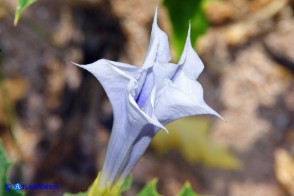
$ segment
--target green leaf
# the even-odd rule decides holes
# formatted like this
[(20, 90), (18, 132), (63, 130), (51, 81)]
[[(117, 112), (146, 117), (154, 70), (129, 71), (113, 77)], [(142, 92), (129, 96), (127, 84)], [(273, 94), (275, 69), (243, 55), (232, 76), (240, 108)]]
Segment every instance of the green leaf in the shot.
[(3, 196), (23, 196), (26, 194), (24, 192), (20, 191), (13, 190), (7, 191), (5, 189)]
[(24, 9), (26, 8), (37, 1), (38, 0), (18, 0), (19, 4), (16, 9), (15, 14), (14, 21), (14, 25), (16, 26)]
[(197, 194), (193, 191), (189, 182), (186, 182), (183, 187), (182, 189), (178, 194), (178, 196), (200, 196)]
[(122, 185), (121, 188), (121, 193), (127, 190), (131, 187), (132, 183), (132, 177), (130, 174), (125, 180)]
[(209, 26), (208, 21), (204, 13), (203, 8), (203, 4), (208, 0), (164, 0), (164, 6), (166, 7), (171, 21), (173, 33), (173, 38), (171, 42), (175, 50), (176, 54), (176, 58), (179, 59), (185, 44), (186, 39), (188, 30), (189, 21), (191, 21), (191, 41), (193, 46), (200, 35), (204, 34)]
[(5, 190), (3, 188), (5, 187), (6, 181), (6, 175), (9, 165), (8, 161), (6, 157), (4, 149), (2, 145), (2, 141), (0, 139), (0, 195), (4, 195)]
[(152, 180), (146, 185), (145, 186), (138, 194), (138, 196), (160, 196), (160, 195), (157, 191), (156, 187), (157, 181), (157, 179), (154, 179)]
[(7, 178), (7, 173), (9, 169), (10, 165), (10, 164), (7, 158), (6, 157), (5, 151), (2, 144), (2, 140), (0, 138), (0, 195), (3, 196), (23, 196), (24, 194), (23, 192), (14, 190), (5, 190), (5, 186), (6, 184), (10, 184)]
[[(0, 181), (1, 183), (6, 182), (6, 173), (9, 167), (9, 163), (6, 157), (6, 155), (2, 144), (2, 140), (0, 140)], [(3, 187), (2, 185), (1, 188)]]

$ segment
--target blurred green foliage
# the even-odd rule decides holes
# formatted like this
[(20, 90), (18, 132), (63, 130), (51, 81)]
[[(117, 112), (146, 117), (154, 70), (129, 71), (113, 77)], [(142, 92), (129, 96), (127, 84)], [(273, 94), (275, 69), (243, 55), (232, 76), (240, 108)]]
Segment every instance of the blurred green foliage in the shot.
[(201, 196), (197, 194), (193, 191), (189, 182), (186, 182), (183, 187), (182, 189), (177, 196)]
[(173, 37), (171, 42), (176, 54), (177, 61), (179, 59), (185, 44), (189, 23), (190, 20), (191, 26), (191, 41), (193, 46), (200, 35), (204, 34), (209, 26), (208, 21), (203, 11), (203, 5), (211, 0), (164, 0), (164, 5), (168, 12), (172, 26), (173, 33)]
[(81, 192), (79, 193), (75, 193), (77, 194), (71, 193), (66, 193), (62, 196), (88, 196), (88, 193), (86, 192)]
[(166, 154), (169, 150), (173, 149), (177, 149), (186, 160), (191, 163), (201, 163), (207, 166), (231, 170), (239, 170), (242, 166), (241, 162), (227, 150), (227, 149), (216, 144), (215, 141), (211, 140), (209, 135), (210, 131), (210, 122), (207, 118), (203, 117), (188, 117), (186, 118), (180, 119), (169, 124), (165, 127), (169, 130), (169, 134), (167, 134), (163, 131), (161, 131), (153, 138), (152, 145), (157, 153), (161, 155)]
[(125, 192), (127, 190), (131, 188), (132, 182), (132, 177), (130, 174), (124, 181), (121, 187), (121, 192)]
[[(74, 194), (72, 193), (66, 193), (62, 196), (115, 196), (121, 196), (123, 192), (124, 192), (130, 188), (132, 184), (132, 177), (128, 176), (122, 183), (118, 183), (112, 187), (107, 187), (103, 189), (100, 188), (102, 187), (98, 187), (99, 178), (99, 174), (87, 192), (82, 192)], [(162, 196), (158, 193), (157, 188), (157, 180), (156, 178), (149, 181), (137, 195), (140, 196)], [(189, 182), (186, 182), (182, 189), (177, 195), (178, 196), (200, 196), (194, 192), (191, 187)]]
[(38, 0), (18, 0), (18, 5), (15, 12), (14, 23), (15, 27), (16, 26), (24, 9), (31, 5), (32, 4)]
[[(149, 182), (149, 183), (144, 186), (142, 190), (138, 193), (138, 196), (160, 196), (160, 195), (157, 191), (156, 184), (157, 186), (157, 179), (154, 179)], [(186, 182), (183, 187), (181, 191), (176, 195), (179, 196), (200, 196), (197, 194), (193, 191), (189, 182)]]
[(118, 183), (111, 187), (102, 188), (98, 186), (99, 179), (100, 177), (100, 173), (99, 173), (91, 186), (90, 186), (88, 191), (86, 192), (80, 192), (75, 194), (73, 193), (66, 193), (62, 196), (98, 196), (96, 195), (103, 196), (110, 196), (108, 195), (115, 196), (119, 196), (124, 192), (130, 188), (132, 184), (132, 177), (130, 176), (127, 177), (122, 183), (118, 182)]
[(23, 192), (14, 190), (13, 189), (9, 190), (5, 190), (5, 185), (10, 183), (7, 177), (7, 174), (9, 170), (10, 166), (10, 164), (7, 158), (2, 144), (2, 140), (0, 138), (0, 196), (23, 196), (24, 194)]
[(160, 196), (160, 195), (157, 191), (156, 184), (157, 186), (157, 179), (155, 179), (151, 180), (148, 184), (146, 184), (143, 188), (138, 194), (138, 196)]

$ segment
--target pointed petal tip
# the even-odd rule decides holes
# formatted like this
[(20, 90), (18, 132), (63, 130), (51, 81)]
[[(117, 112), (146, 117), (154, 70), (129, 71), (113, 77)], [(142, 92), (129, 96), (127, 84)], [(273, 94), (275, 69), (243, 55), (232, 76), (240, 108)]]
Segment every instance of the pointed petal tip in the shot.
[(210, 107), (211, 111), (208, 113), (211, 114), (219, 118), (224, 121), (226, 121), (221, 115), (211, 108)]
[(83, 68), (83, 66), (77, 63), (73, 62), (70, 62), (73, 64), (79, 67)]
[(153, 25), (157, 25), (158, 15), (158, 5), (157, 3), (155, 10), (153, 22)]
[(163, 126), (163, 129), (167, 135), (168, 134), (170, 133), (167, 129), (167, 128)]
[(227, 122), (220, 114), (215, 111), (214, 112), (210, 114), (214, 115), (219, 118), (225, 122)]
[(190, 35), (191, 29), (191, 18), (189, 21), (188, 31), (188, 35)]
[(88, 67), (86, 63), (86, 65), (84, 64), (79, 64), (74, 62), (70, 62), (73, 64), (81, 68), (88, 70), (89, 69), (89, 65)]
[(215, 116), (219, 118), (224, 121), (226, 121), (221, 115), (209, 106), (205, 103), (206, 106), (205, 107), (207, 111), (207, 114), (210, 114)]
[(163, 130), (168, 134), (169, 134), (169, 132), (165, 126), (164, 126), (158, 121), (159, 122), (155, 124), (154, 122), (154, 125)]
[(163, 131), (168, 135), (171, 133), (165, 128), (167, 127), (161, 127), (159, 131)]
[(222, 116), (217, 113), (217, 115), (216, 116), (225, 122), (227, 122), (227, 120), (225, 120)]
[(191, 44), (191, 18), (189, 21), (188, 33), (187, 36), (187, 42), (190, 42)]

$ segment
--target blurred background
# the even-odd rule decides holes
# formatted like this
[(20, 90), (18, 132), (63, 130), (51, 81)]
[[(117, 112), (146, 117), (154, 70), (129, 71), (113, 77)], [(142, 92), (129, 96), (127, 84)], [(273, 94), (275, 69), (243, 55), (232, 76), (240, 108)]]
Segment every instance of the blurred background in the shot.
[(112, 126), (112, 109), (105, 93), (101, 86), (92, 75), (74, 66), (71, 62), (87, 64), (103, 58), (141, 66), (148, 46), (155, 6), (159, 5), (159, 26), (166, 31), (169, 36), (174, 63), (178, 59), (185, 41), (190, 18), (192, 25), (192, 38), (195, 48), (206, 66), (199, 80), (205, 91), (205, 100), (227, 120), (225, 121), (209, 116), (192, 117), (178, 121), (170, 125), (171, 134), (160, 133), (133, 171), (133, 186), (125, 195), (135, 195), (151, 178), (158, 178), (158, 191), (164, 195), (174, 195), (179, 191), (186, 180), (190, 181), (194, 190), (200, 194), (223, 196), (273, 196), (294, 195), (294, 15), (294, 0), (226, 0), (218, 1), (204, 0), (200, 1), (190, 0), (185, 1), (175, 0), (156, 1), (130, 0), (42, 0), (38, 1), (25, 10), (17, 26), (13, 26), (15, 8), (18, 4), (17, 0), (0, 0), (0, 136), (7, 155), (13, 166), (9, 174), (10, 182), (27, 184), (58, 183), (60, 188), (55, 191), (30, 191), (27, 195), (61, 195), (65, 192), (75, 192), (86, 191), (95, 178), (102, 164)]

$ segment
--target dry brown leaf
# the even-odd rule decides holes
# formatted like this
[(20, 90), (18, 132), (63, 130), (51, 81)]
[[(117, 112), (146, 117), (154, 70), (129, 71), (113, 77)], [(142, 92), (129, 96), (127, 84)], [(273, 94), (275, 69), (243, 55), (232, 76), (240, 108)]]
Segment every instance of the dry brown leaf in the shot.
[(5, 8), (1, 5), (1, 1), (0, 3), (0, 20), (4, 20), (2, 19), (6, 18), (7, 14), (7, 12)]
[(261, 30), (262, 25), (266, 20), (271, 18), (284, 8), (287, 4), (289, 0), (273, 0), (269, 3), (268, 3), (263, 7), (252, 13), (248, 14), (248, 17), (237, 23), (231, 25), (224, 29), (224, 34), (226, 39), (230, 44), (235, 45), (242, 44), (252, 36), (258, 34)]
[[(24, 94), (27, 88), (27, 83), (23, 80), (19, 78), (15, 79), (6, 79), (0, 82), (0, 124), (6, 124), (8, 119), (7, 116), (10, 114), (6, 114), (10, 106), (11, 107), (24, 96)], [(12, 104), (11, 106), (9, 105)]]
[(204, 10), (205, 14), (208, 18), (209, 21), (215, 24), (220, 24), (225, 22), (225, 21), (233, 19), (235, 17), (235, 13), (236, 9), (235, 8), (232, 4), (231, 2), (223, 1), (214, 1), (209, 3), (208, 3), (204, 6)]
[(255, 1), (251, 1), (250, 0), (249, 5), (250, 10), (255, 11), (256, 11), (262, 8), (271, 2), (273, 0), (253, 0)]
[(275, 173), (278, 180), (281, 185), (292, 195), (294, 195), (294, 157), (289, 154), (286, 150), (282, 149), (278, 149), (275, 153)]

